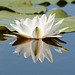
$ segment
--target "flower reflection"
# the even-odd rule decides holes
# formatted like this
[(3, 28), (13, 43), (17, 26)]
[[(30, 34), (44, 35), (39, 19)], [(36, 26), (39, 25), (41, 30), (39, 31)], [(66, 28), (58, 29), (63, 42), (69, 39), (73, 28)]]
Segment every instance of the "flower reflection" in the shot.
[[(53, 62), (53, 58), (52, 58), (52, 55), (50, 50), (49, 45), (47, 45), (46, 43), (41, 40), (28, 40), (28, 39), (25, 39), (25, 43), (23, 38), (23, 42), (22, 39), (18, 39), (18, 41), (17, 40), (12, 44), (14, 46), (18, 45), (18, 47), (15, 49), (14, 53), (18, 53), (20, 55), (20, 54), (24, 54), (24, 56), (26, 59), (27, 57), (32, 56), (32, 58), (34, 62), (37, 62), (38, 59), (42, 62), (43, 62), (45, 56), (50, 62)], [(21, 45), (20, 43), (19, 40), (21, 40)], [(17, 43), (18, 42), (18, 43)]]
[(29, 39), (17, 38), (16, 41), (12, 42), (12, 46), (17, 46), (17, 47), (14, 52), (14, 53), (18, 53), (19, 55), (24, 54), (25, 59), (26, 58), (30, 56), (32, 56), (33, 61), (36, 62), (37, 62), (38, 58), (41, 62), (43, 62), (45, 57), (51, 62), (53, 62), (53, 58), (51, 53), (50, 46), (48, 45), (52, 45), (57, 52), (62, 53), (62, 50), (70, 51), (68, 50), (57, 42), (57, 40), (60, 42), (65, 43), (66, 43), (66, 42), (59, 40), (61, 39), (55, 38), (45, 38), (41, 40), (35, 40)]

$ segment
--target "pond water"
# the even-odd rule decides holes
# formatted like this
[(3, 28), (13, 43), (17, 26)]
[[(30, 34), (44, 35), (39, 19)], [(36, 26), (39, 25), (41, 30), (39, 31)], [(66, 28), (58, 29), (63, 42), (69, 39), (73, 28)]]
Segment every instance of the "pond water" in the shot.
[(50, 6), (47, 6), (48, 11), (49, 10), (53, 8), (58, 8), (63, 10), (70, 16), (75, 16), (75, 4), (67, 3), (69, 4), (67, 4), (63, 7), (59, 7), (59, 6), (55, 4), (51, 4)]
[[(35, 64), (33, 61), (31, 57), (30, 55), (30, 57), (26, 59), (22, 53), (22, 55), (18, 55), (13, 53), (16, 48), (15, 45), (13, 48), (9, 43), (13, 40), (8, 39), (10, 40), (0, 41), (0, 75), (26, 75), (24, 74), (29, 75), (51, 75), (49, 74), (54, 75), (68, 75), (75, 74), (75, 34), (74, 32), (72, 33), (60, 34), (64, 37), (61, 39), (65, 41), (69, 44), (64, 45), (63, 43), (62, 45), (67, 48), (70, 52), (63, 51), (63, 53), (62, 54), (57, 52), (51, 47), (50, 47), (53, 58), (53, 63), (51, 63), (45, 58), (43, 63), (42, 63), (39, 61), (38, 60)], [(61, 8), (66, 11), (69, 15), (74, 16), (75, 16), (74, 13), (75, 15), (75, 11), (74, 9), (75, 5), (72, 6), (71, 4), (68, 4), (64, 7)], [(58, 6), (53, 4), (52, 3), (52, 7), (51, 5), (47, 7), (48, 9), (48, 10), (52, 8), (58, 8)], [(69, 10), (70, 9), (72, 10)]]

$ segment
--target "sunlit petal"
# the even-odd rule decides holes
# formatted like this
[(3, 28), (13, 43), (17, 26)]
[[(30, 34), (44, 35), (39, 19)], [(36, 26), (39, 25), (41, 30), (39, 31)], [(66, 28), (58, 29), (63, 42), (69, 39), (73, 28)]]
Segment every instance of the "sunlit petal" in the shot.
[(47, 18), (45, 14), (44, 13), (41, 17), (41, 23), (43, 27), (46, 23), (47, 19)]

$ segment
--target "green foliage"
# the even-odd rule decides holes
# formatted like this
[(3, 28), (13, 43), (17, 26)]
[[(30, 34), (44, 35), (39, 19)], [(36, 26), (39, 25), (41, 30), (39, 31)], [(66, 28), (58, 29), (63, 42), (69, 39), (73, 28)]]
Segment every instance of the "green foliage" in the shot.
[(56, 18), (68, 17), (67, 13), (64, 11), (60, 9), (54, 8), (55, 9), (50, 9), (52, 10), (48, 11), (46, 15), (49, 16), (49, 14), (54, 14), (55, 13), (56, 14)]
[[(61, 1), (61, 0), (37, 0), (39, 1), (34, 0), (30, 0), (33, 4), (37, 4), (46, 2), (53, 3), (57, 3), (59, 1)], [(75, 1), (75, 0), (62, 0), (63, 1), (65, 1), (69, 3), (73, 2), (74, 1)]]
[[(10, 25), (10, 23), (14, 23), (14, 20), (17, 19), (18, 19), (18, 20), (23, 18), (24, 19), (29, 18), (33, 19), (32, 18), (37, 15), (41, 16), (43, 13), (44, 12), (46, 11), (46, 8), (42, 6), (33, 6), (33, 4), (38, 4), (46, 6), (48, 6), (44, 4), (47, 3), (47, 4), (52, 3), (56, 3), (56, 5), (59, 0), (36, 0), (38, 1), (34, 0), (0, 0), (0, 26), (1, 26), (5, 26), (11, 30), (11, 31), (14, 30)], [(46, 13), (46, 14), (48, 18), (49, 14), (54, 14), (55, 13), (56, 14), (56, 18), (55, 22), (56, 22), (63, 18), (65, 19), (61, 26), (60, 25), (59, 29), (66, 27), (70, 27), (71, 28), (65, 31), (68, 32), (75, 31), (75, 16), (71, 17), (67, 15), (67, 13), (60, 9), (55, 9), (57, 8), (53, 9), (52, 9)], [(64, 0), (69, 3), (75, 0)], [(0, 31), (2, 28), (0, 27)]]

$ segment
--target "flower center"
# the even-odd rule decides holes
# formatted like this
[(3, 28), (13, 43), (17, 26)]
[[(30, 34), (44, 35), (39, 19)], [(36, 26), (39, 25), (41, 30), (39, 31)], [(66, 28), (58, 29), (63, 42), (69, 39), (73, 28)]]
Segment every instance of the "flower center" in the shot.
[(37, 26), (35, 29), (35, 31), (36, 37), (39, 38), (40, 36), (40, 30)]

